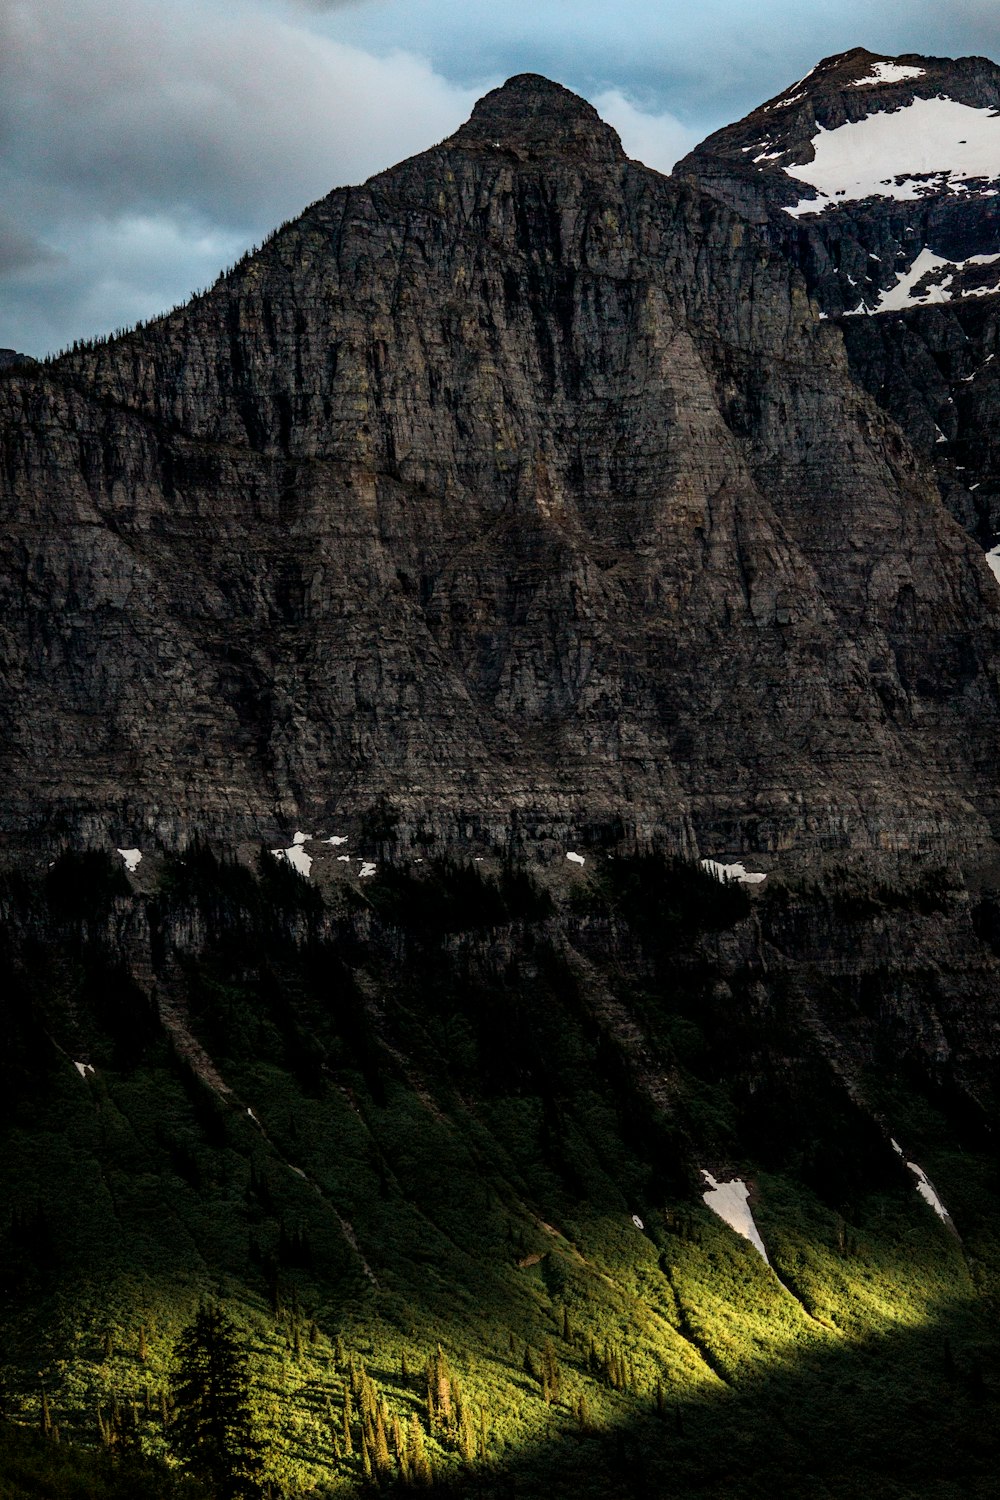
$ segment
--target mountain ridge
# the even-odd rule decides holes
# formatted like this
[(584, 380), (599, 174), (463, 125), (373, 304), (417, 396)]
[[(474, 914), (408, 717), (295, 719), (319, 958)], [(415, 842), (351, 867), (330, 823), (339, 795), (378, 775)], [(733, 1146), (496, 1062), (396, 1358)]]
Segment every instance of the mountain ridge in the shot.
[[(921, 149), (918, 121), (883, 139), (880, 149), (895, 154), (892, 170), (904, 169), (893, 181), (886, 156), (876, 194), (855, 201), (825, 200), (808, 181), (795, 185), (793, 156), (808, 164), (814, 140), (829, 143), (809, 102), (806, 81), (794, 148), (785, 149), (774, 111), (784, 96), (712, 136), (677, 166), (679, 173), (748, 213), (769, 244), (801, 270), (823, 316), (839, 319), (855, 378), (894, 418), (935, 473), (944, 504), (985, 550), (993, 549), (1000, 527), (1000, 508), (991, 435), (996, 425), (997, 395), (992, 367), (997, 347), (996, 291), (1000, 233), (996, 170), (979, 179), (905, 169)], [(988, 58), (938, 59), (911, 54), (897, 59), (864, 54), (865, 62), (921, 74), (855, 90), (849, 85), (861, 59), (849, 53), (831, 60), (837, 84), (829, 95), (839, 114), (823, 117), (832, 128), (844, 125), (844, 100), (857, 120), (870, 108), (881, 118), (903, 121), (915, 98), (934, 103), (941, 96), (961, 103), (974, 130), (993, 120), (1000, 95), (1000, 71)], [(940, 139), (926, 165), (943, 169), (954, 166)], [(758, 146), (756, 162), (747, 158), (769, 129), (775, 140)], [(969, 139), (955, 139), (955, 150), (969, 147)], [(967, 138), (971, 131), (958, 127), (952, 136)]]

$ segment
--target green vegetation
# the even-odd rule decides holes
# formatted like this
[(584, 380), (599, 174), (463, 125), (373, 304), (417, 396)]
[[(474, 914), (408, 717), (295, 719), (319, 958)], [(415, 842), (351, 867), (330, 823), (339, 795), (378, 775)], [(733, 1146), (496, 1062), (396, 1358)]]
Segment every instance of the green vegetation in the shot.
[[(268, 855), (255, 872), (200, 847), (162, 860), (155, 894), (134, 894), (105, 855), (64, 855), (42, 878), (8, 878), (2, 888), (0, 1163), (0, 1497), (348, 1496), (376, 1489), (436, 1489), (477, 1496), (985, 1496), (993, 1492), (999, 1389), (1000, 1193), (984, 1127), (994, 1116), (989, 1076), (948, 1072), (915, 1047), (887, 1065), (898, 1013), (921, 994), (933, 1005), (940, 975), (886, 964), (873, 922), (971, 921), (932, 879), (906, 892), (767, 889), (753, 899), (677, 862), (594, 856), (595, 873), (547, 884), (521, 870), (428, 859), (321, 892)], [(772, 1267), (703, 1205), (698, 1167), (747, 1176)], [(900, 1137), (942, 1192), (962, 1239), (932, 1213), (887, 1138)], [(826, 933), (843, 948), (846, 922), (852, 965), (820, 963)], [(848, 1079), (833, 1028), (851, 1037), (861, 1063)]]

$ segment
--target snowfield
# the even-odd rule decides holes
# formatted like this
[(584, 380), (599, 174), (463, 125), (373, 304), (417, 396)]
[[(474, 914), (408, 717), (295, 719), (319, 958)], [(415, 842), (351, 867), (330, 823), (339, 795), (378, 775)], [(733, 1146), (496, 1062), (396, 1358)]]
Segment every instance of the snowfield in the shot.
[[(953, 285), (955, 276), (970, 266), (994, 264), (1000, 260), (1000, 253), (975, 255), (961, 261), (950, 261), (925, 247), (916, 258), (908, 271), (901, 274), (892, 288), (882, 290), (875, 307), (867, 307), (862, 303), (844, 314), (850, 316), (861, 314), (902, 311), (912, 307), (950, 302), (956, 294)], [(986, 295), (996, 290), (1000, 279), (1000, 267), (991, 285), (985, 285), (958, 292), (963, 297)], [(922, 289), (918, 285), (927, 275), (931, 278)]]
[(734, 881), (749, 885), (762, 883), (767, 877), (765, 873), (755, 872), (748, 872), (742, 863), (724, 864), (709, 858), (700, 860), (701, 868), (721, 882)]
[(874, 195), (908, 201), (937, 191), (967, 192), (969, 182), (977, 179), (991, 182), (1000, 176), (1000, 114), (988, 108), (975, 108), (941, 96), (930, 99), (917, 98), (899, 110), (878, 112), (828, 131), (821, 126), (812, 140), (814, 160), (784, 167), (787, 176), (815, 187), (819, 197), (804, 199), (784, 211), (794, 217), (820, 212), (831, 202), (857, 201)]
[(748, 1200), (748, 1189), (744, 1181), (737, 1179), (727, 1182), (718, 1182), (707, 1170), (702, 1169), (701, 1174), (709, 1188), (703, 1195), (704, 1204), (739, 1234), (751, 1242), (765, 1261), (769, 1264), (767, 1252), (752, 1215)]

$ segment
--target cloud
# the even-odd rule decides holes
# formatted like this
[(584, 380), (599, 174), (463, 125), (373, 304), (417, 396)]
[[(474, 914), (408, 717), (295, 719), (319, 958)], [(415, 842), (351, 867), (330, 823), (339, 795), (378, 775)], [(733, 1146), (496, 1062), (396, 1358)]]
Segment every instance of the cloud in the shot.
[(626, 153), (631, 157), (663, 173), (669, 173), (678, 159), (689, 152), (702, 139), (702, 133), (687, 126), (669, 112), (653, 113), (643, 111), (618, 89), (604, 90), (591, 100), (600, 115), (617, 130)]
[[(0, 201), (19, 204), (19, 221), (0, 233), (0, 285), (4, 314), (0, 337), (37, 354), (49, 347), (57, 324), (63, 331), (57, 342), (102, 330), (116, 281), (123, 296), (114, 324), (154, 312), (212, 278), (225, 261), (335, 186), (364, 178), (450, 134), (467, 116), (481, 89), (448, 83), (422, 58), (396, 51), (380, 57), (318, 34), (268, 4), (216, 6), (175, 0), (169, 8), (147, 0), (21, 0), (0, 18)], [(42, 233), (67, 264), (52, 266), (47, 309), (36, 278), (29, 292), (9, 278), (32, 258), (41, 266)]]
[(299, 27), (266, 7), (219, 8), (175, 0), (167, 10), (152, 0), (22, 0), (6, 18), (0, 126), (26, 172), (106, 213), (146, 203), (182, 206), (235, 222), (293, 211), (337, 184), (360, 179), (452, 131), (468, 113), (479, 91), (448, 84), (422, 59), (399, 52), (381, 58)]
[(59, 259), (58, 254), (40, 241), (36, 236), (25, 232), (5, 215), (0, 215), (0, 276), (21, 276), (35, 272), (50, 265)]

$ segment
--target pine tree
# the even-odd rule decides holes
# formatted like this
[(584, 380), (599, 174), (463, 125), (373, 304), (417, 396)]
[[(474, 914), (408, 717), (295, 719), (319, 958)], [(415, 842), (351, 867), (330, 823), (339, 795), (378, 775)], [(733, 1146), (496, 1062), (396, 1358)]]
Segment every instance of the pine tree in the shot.
[(472, 1463), (476, 1455), (476, 1438), (475, 1429), (471, 1413), (467, 1405), (463, 1404), (459, 1419), (458, 1447), (461, 1458), (467, 1463)]
[(412, 1482), (426, 1486), (432, 1484), (432, 1472), (430, 1463), (425, 1450), (423, 1432), (416, 1414), (412, 1413), (407, 1447), (408, 1453), (408, 1464)]
[(192, 1473), (206, 1481), (218, 1500), (255, 1500), (260, 1495), (262, 1462), (259, 1443), (254, 1440), (247, 1359), (239, 1345), (236, 1329), (220, 1309), (206, 1304), (180, 1336), (175, 1351), (177, 1367), (171, 1381), (176, 1411), (171, 1431), (177, 1453)]
[(542, 1377), (543, 1389), (546, 1393), (546, 1402), (558, 1401), (560, 1394), (560, 1371), (551, 1339), (546, 1337), (542, 1353)]
[(351, 1394), (349, 1386), (345, 1386), (344, 1395), (343, 1420), (343, 1442), (345, 1455), (349, 1457), (353, 1455), (353, 1443), (351, 1427), (352, 1415), (352, 1409)]
[(450, 1426), (452, 1409), (452, 1387), (450, 1371), (440, 1343), (436, 1353), (428, 1358), (426, 1369), (428, 1424), (433, 1433), (439, 1426), (446, 1429)]
[(375, 1472), (377, 1477), (382, 1478), (390, 1473), (392, 1467), (388, 1444), (385, 1407), (380, 1401), (376, 1408), (374, 1427), (374, 1440), (372, 1446), (372, 1455)]

